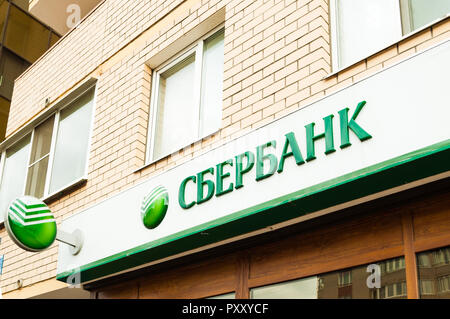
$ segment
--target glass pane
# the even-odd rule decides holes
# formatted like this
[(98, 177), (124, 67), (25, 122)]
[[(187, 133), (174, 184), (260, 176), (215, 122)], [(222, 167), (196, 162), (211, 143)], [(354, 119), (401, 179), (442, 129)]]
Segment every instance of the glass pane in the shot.
[(52, 31), (50, 43), (50, 47), (54, 45), (60, 38), (60, 36), (59, 36), (53, 32)]
[(348, 271), (338, 271), (320, 275), (318, 279), (319, 281), (318, 299), (365, 299), (406, 298), (406, 275), (403, 257), (393, 259), (379, 262), (373, 264), (355, 267)]
[(94, 87), (75, 101), (72, 105), (61, 111), (59, 125), (57, 135), (50, 186), (50, 193), (55, 192), (84, 176), (87, 159), (87, 154), (93, 107), (94, 91)]
[(339, 0), (337, 3), (337, 20), (339, 67), (343, 67), (355, 63), (369, 55), (382, 49), (398, 40), (402, 35), (401, 22), (399, 6), (399, 2), (390, 0)]
[(351, 285), (351, 271), (345, 271), (347, 272), (342, 272), (339, 274), (338, 281), (338, 285), (340, 286), (344, 286)]
[(39, 58), (48, 48), (49, 36), (50, 36), (49, 31), (46, 27), (21, 10), (14, 6), (11, 6), (10, 16), (9, 16), (5, 42), (6, 47), (28, 60), (28, 61), (33, 62)]
[(229, 293), (227, 294), (219, 295), (207, 298), (208, 299), (235, 299), (235, 293)]
[(222, 102), (224, 54), (224, 31), (223, 29), (206, 40), (204, 44), (204, 60), (202, 82), (201, 120), (201, 132), (202, 137), (212, 134), (220, 129), (222, 117)]
[(14, 80), (25, 71), (30, 64), (24, 60), (12, 53), (3, 48), (0, 63), (0, 95), (10, 100), (11, 100), (13, 91)]
[(33, 165), (28, 169), (27, 183), (25, 193), (26, 195), (30, 195), (39, 198), (43, 197), (44, 193), (46, 177), (48, 167), (49, 157), (48, 155)]
[(433, 281), (431, 280), (421, 280), (419, 281), (420, 285), (420, 291), (421, 295), (434, 295), (434, 290)]
[(434, 1), (426, 0), (409, 0), (410, 8), (410, 15), (411, 21), (412, 31), (421, 27), (437, 19), (445, 17), (450, 11), (450, 0), (432, 0)]
[(198, 137), (197, 126), (199, 118), (194, 101), (195, 60), (195, 56), (191, 55), (173, 67), (161, 74), (159, 78), (158, 99), (158, 112), (156, 120), (155, 137), (154, 141), (153, 160), (168, 155), (193, 142)]
[(33, 1), (34, 0), (29, 1), (31, 0), (12, 0), (12, 3), (16, 4), (18, 6), (23, 9), (27, 11), (29, 10), (29, 2)]
[(50, 153), (51, 141), (53, 131), (54, 121), (54, 116), (52, 116), (41, 124), (35, 129), (33, 140), (30, 161), (30, 165), (32, 164), (46, 155)]
[(12, 200), (19, 196), (23, 195), (25, 180), (27, 169), (27, 163), (29, 155), (29, 148), (30, 136), (28, 136), (6, 151), (6, 158), (3, 173), (0, 189), (0, 221), (3, 221), (8, 207)]
[(3, 27), (4, 29), (4, 25), (6, 18), (7, 10), (8, 6), (8, 2), (5, 0), (0, 0), (0, 43), (2, 38), (2, 36), (1, 38)]
[(407, 298), (406, 282), (406, 275), (403, 257), (393, 259), (379, 262), (367, 265), (355, 267), (350, 270), (342, 270), (307, 278), (256, 288), (251, 290), (251, 297), (256, 299), (259, 298), (276, 299), (280, 298), (291, 299), (380, 299), (390, 298), (403, 299)]
[(418, 262), (418, 266), (421, 267), (430, 267), (431, 265), (429, 258), (430, 257), (426, 254), (419, 254), (417, 257)]
[(0, 142), (4, 141), (5, 136), (10, 106), (10, 102), (2, 97), (0, 97)]
[(54, 121), (54, 115), (35, 128), (30, 157), (30, 159), (25, 194), (40, 198), (44, 195), (44, 191), (48, 167), (49, 157)]
[[(450, 246), (438, 249), (432, 251), (428, 251), (417, 254), (419, 285), (421, 298), (442, 299), (450, 299)], [(421, 266), (423, 260), (427, 260), (429, 261), (426, 267)]]
[(317, 277), (310, 277), (306, 278), (277, 284), (251, 289), (250, 294), (252, 299), (317, 299), (318, 281)]

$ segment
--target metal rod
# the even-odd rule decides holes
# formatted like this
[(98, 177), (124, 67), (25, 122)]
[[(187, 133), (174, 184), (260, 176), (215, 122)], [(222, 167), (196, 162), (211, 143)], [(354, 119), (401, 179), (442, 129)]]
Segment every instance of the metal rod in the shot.
[(83, 237), (81, 231), (77, 230), (76, 230), (72, 233), (68, 233), (58, 228), (57, 233), (56, 240), (60, 242), (69, 246), (70, 252), (74, 255), (78, 254), (82, 247), (83, 243)]
[(56, 239), (58, 241), (71, 246), (74, 247), (76, 247), (76, 239), (70, 234), (60, 230), (61, 229), (58, 229)]

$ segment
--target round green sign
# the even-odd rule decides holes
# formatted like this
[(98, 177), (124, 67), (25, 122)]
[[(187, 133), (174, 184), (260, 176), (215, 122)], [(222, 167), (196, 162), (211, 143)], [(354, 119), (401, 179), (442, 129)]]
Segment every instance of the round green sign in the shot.
[(56, 238), (57, 230), (56, 222), (54, 217), (47, 205), (43, 202), (31, 196), (24, 196), (13, 201), (9, 207), (7, 213), (5, 220), (5, 225), (10, 236), (17, 245), (26, 250), (35, 252), (44, 250), (53, 244)]
[(153, 229), (157, 227), (161, 223), (165, 216), (168, 208), (169, 203), (169, 199), (168, 192), (166, 188), (162, 186), (158, 186), (149, 193), (144, 199), (141, 206), (141, 216), (144, 226), (149, 229)]

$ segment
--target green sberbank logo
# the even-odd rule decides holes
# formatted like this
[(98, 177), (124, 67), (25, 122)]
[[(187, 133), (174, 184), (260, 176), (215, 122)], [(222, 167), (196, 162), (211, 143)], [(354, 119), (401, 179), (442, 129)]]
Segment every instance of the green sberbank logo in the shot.
[(167, 189), (163, 186), (158, 186), (152, 190), (144, 199), (141, 206), (141, 216), (144, 226), (149, 229), (153, 229), (159, 226), (166, 214), (168, 208), (169, 202), (169, 198)]
[(15, 199), (8, 208), (7, 215), (5, 219), (5, 225), (10, 236), (17, 245), (26, 250), (35, 252), (44, 250), (53, 244), (56, 238), (57, 232), (56, 222), (54, 217), (47, 205), (43, 202), (33, 197), (27, 196)]

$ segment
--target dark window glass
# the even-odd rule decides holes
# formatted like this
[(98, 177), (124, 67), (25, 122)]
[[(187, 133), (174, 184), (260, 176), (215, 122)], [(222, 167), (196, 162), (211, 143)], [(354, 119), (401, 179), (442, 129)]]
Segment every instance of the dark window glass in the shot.
[(2, 142), (5, 138), (6, 129), (8, 118), (10, 106), (10, 102), (4, 98), (0, 96), (0, 142)]
[(4, 45), (20, 56), (31, 62), (33, 62), (39, 58), (48, 48), (49, 43), (50, 31), (42, 24), (15, 6), (12, 5), (8, 21)]
[(405, 264), (404, 257), (396, 258), (367, 265), (357, 267), (344, 271), (338, 271), (325, 274), (319, 276), (320, 285), (318, 291), (318, 298), (321, 299), (385, 299), (389, 298), (402, 299), (407, 297)]
[(2, 35), (6, 18), (7, 11), (9, 3), (5, 0), (0, 0), (0, 43), (2, 40)]
[(450, 12), (450, 1), (446, 0), (401, 0), (402, 22), (403, 29), (403, 33), (406, 34), (422, 27), (438, 19), (443, 18)]
[(11, 100), (12, 96), (13, 88), (14, 84), (14, 80), (26, 70), (30, 64), (24, 60), (12, 53), (3, 48), (0, 63), (0, 95), (10, 100)]
[(52, 31), (50, 43), (50, 47), (54, 45), (61, 37), (55, 33), (53, 32)]
[[(371, 264), (333, 272), (316, 276), (289, 281), (251, 289), (251, 298), (256, 299), (357, 299), (403, 299), (407, 297), (405, 264), (404, 257), (400, 257)], [(443, 282), (444, 287), (448, 282)]]
[(13, 3), (24, 10), (28, 11), (29, 9), (29, 2), (32, 2), (29, 0), (12, 0), (12, 4)]
[(417, 254), (417, 259), (419, 283), (419, 291), (421, 298), (444, 299), (450, 299), (450, 246), (448, 247), (442, 248)]

